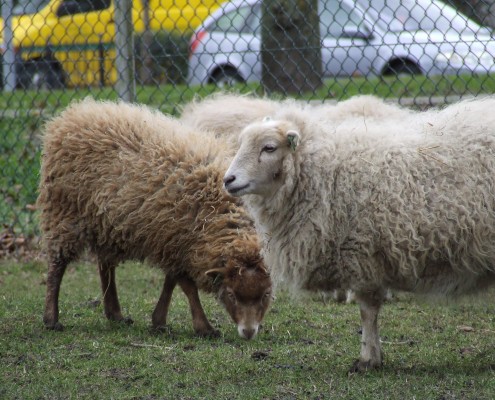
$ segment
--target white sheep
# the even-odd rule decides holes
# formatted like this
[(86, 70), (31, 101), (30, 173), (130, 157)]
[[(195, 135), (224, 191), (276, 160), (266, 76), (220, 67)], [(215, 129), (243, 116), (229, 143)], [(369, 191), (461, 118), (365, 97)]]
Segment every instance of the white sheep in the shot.
[(461, 102), (445, 109), (412, 114), (402, 122), (377, 119), (354, 129), (339, 129), (315, 119), (311, 112), (293, 109), (281, 112), (271, 120), (254, 123), (245, 128), (240, 137), (240, 148), (224, 177), (225, 187), (231, 195), (243, 196), (244, 203), (255, 220), (258, 232), (264, 243), (264, 257), (275, 283), (299, 291), (331, 291), (336, 288), (352, 289), (360, 306), (362, 323), (362, 351), (351, 371), (359, 371), (379, 367), (382, 363), (377, 317), (386, 289), (451, 296), (478, 291), (495, 283), (495, 113), (495, 98)]
[[(337, 103), (310, 103), (293, 99), (277, 100), (266, 98), (258, 98), (250, 95), (218, 92), (203, 99), (196, 99), (183, 106), (180, 121), (196, 129), (211, 132), (216, 136), (224, 139), (234, 155), (239, 146), (239, 135), (242, 129), (252, 122), (259, 121), (268, 116), (289, 108), (308, 109), (315, 118), (324, 122), (328, 128), (330, 124), (335, 128), (329, 132), (333, 132), (341, 130), (345, 131), (366, 128), (366, 123), (385, 118), (389, 121), (403, 120), (414, 114), (411, 110), (389, 103), (378, 97), (370, 95), (359, 95)], [(336, 302), (354, 302), (354, 296), (352, 291), (336, 289), (332, 295)], [(392, 295), (388, 291), (386, 299), (391, 299)]]
[(342, 128), (350, 126), (354, 126), (358, 123), (365, 123), (369, 121), (381, 120), (385, 119), (390, 120), (397, 120), (407, 118), (416, 113), (393, 102), (388, 102), (381, 98), (371, 95), (358, 95), (334, 104), (314, 104), (312, 110), (314, 117), (323, 120), (327, 124), (332, 124)]
[[(180, 118), (181, 122), (199, 130), (212, 132), (218, 137), (224, 138), (234, 152), (238, 147), (238, 136), (240, 131), (249, 124), (257, 120), (261, 120), (268, 115), (272, 115), (280, 110), (283, 103), (278, 101), (265, 98), (257, 98), (249, 95), (245, 95), (230, 93), (222, 93), (220, 92), (200, 100), (196, 99), (184, 105), (182, 109)], [(292, 99), (286, 102), (292, 104)]]
[(205, 131), (213, 132), (216, 136), (226, 138), (230, 146), (237, 149), (239, 132), (247, 125), (288, 108), (297, 108), (311, 110), (315, 118), (319, 119), (338, 128), (351, 129), (359, 125), (366, 124), (366, 120), (386, 119), (403, 119), (412, 114), (410, 110), (391, 103), (387, 103), (383, 99), (370, 95), (364, 95), (356, 96), (336, 104), (332, 103), (310, 103), (293, 99), (277, 100), (266, 98), (258, 98), (248, 95), (218, 92), (201, 100), (197, 99), (183, 105), (180, 120), (191, 127)]

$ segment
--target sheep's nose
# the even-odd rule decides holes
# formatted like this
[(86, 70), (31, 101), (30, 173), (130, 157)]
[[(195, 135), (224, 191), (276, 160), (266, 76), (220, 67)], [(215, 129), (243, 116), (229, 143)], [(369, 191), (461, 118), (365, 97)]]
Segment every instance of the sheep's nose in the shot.
[(223, 180), (225, 186), (227, 186), (236, 180), (236, 179), (235, 175), (227, 175), (229, 176), (225, 176)]
[(242, 331), (245, 339), (249, 339), (253, 338), (256, 332), (257, 331), (253, 328), (244, 328)]

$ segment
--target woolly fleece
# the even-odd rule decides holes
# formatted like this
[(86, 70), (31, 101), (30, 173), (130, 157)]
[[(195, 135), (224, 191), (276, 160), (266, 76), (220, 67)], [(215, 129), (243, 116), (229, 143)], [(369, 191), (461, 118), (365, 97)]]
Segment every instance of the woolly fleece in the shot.
[(229, 170), (243, 168), (246, 154), (260, 151), (253, 143), (268, 132), (278, 132), (281, 139), (290, 129), (300, 133), (300, 142), (295, 151), (286, 151), (278, 176), (274, 173), (273, 194), (269, 196), (250, 194), (243, 196), (245, 205), (253, 216), (264, 245), (264, 257), (275, 282), (296, 290), (327, 291), (337, 288), (347, 288), (362, 292), (391, 288), (416, 292), (454, 295), (474, 291), (493, 282), (495, 277), (495, 113), (495, 98), (460, 102), (441, 110), (418, 113), (403, 111), (407, 117), (403, 119), (370, 118), (366, 124), (356, 125), (349, 129), (316, 119), (311, 112), (294, 108), (280, 112), (271, 121), (251, 124), (241, 134), (241, 148)]

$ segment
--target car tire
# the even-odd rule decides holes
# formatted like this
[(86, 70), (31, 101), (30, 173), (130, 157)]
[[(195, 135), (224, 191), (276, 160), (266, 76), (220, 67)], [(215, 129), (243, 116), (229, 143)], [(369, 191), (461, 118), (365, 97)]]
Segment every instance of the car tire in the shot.
[(383, 74), (383, 75), (388, 76), (411, 75), (416, 75), (421, 74), (421, 69), (414, 63), (409, 61), (403, 60), (396, 60), (396, 61), (388, 65)]
[(56, 61), (48, 59), (39, 59), (35, 60), (31, 60), (20, 63), (17, 69), (17, 86), (22, 89), (61, 89), (65, 87), (65, 77), (60, 66)]
[(235, 69), (231, 68), (223, 68), (216, 70), (213, 74), (211, 78), (211, 82), (220, 88), (230, 87), (237, 84), (241, 83), (245, 83), (245, 82)]

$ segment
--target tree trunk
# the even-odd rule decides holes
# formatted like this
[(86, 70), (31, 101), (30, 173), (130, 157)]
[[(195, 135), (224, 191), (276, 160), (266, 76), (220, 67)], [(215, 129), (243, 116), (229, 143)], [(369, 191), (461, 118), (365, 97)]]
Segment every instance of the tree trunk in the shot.
[(267, 93), (280, 92), (285, 95), (290, 94), (297, 94), (309, 91), (313, 92), (322, 85), (322, 69), (319, 18), (317, 6), (317, 0), (264, 0), (262, 8), (262, 43), (261, 48), (262, 70), (262, 85)]

